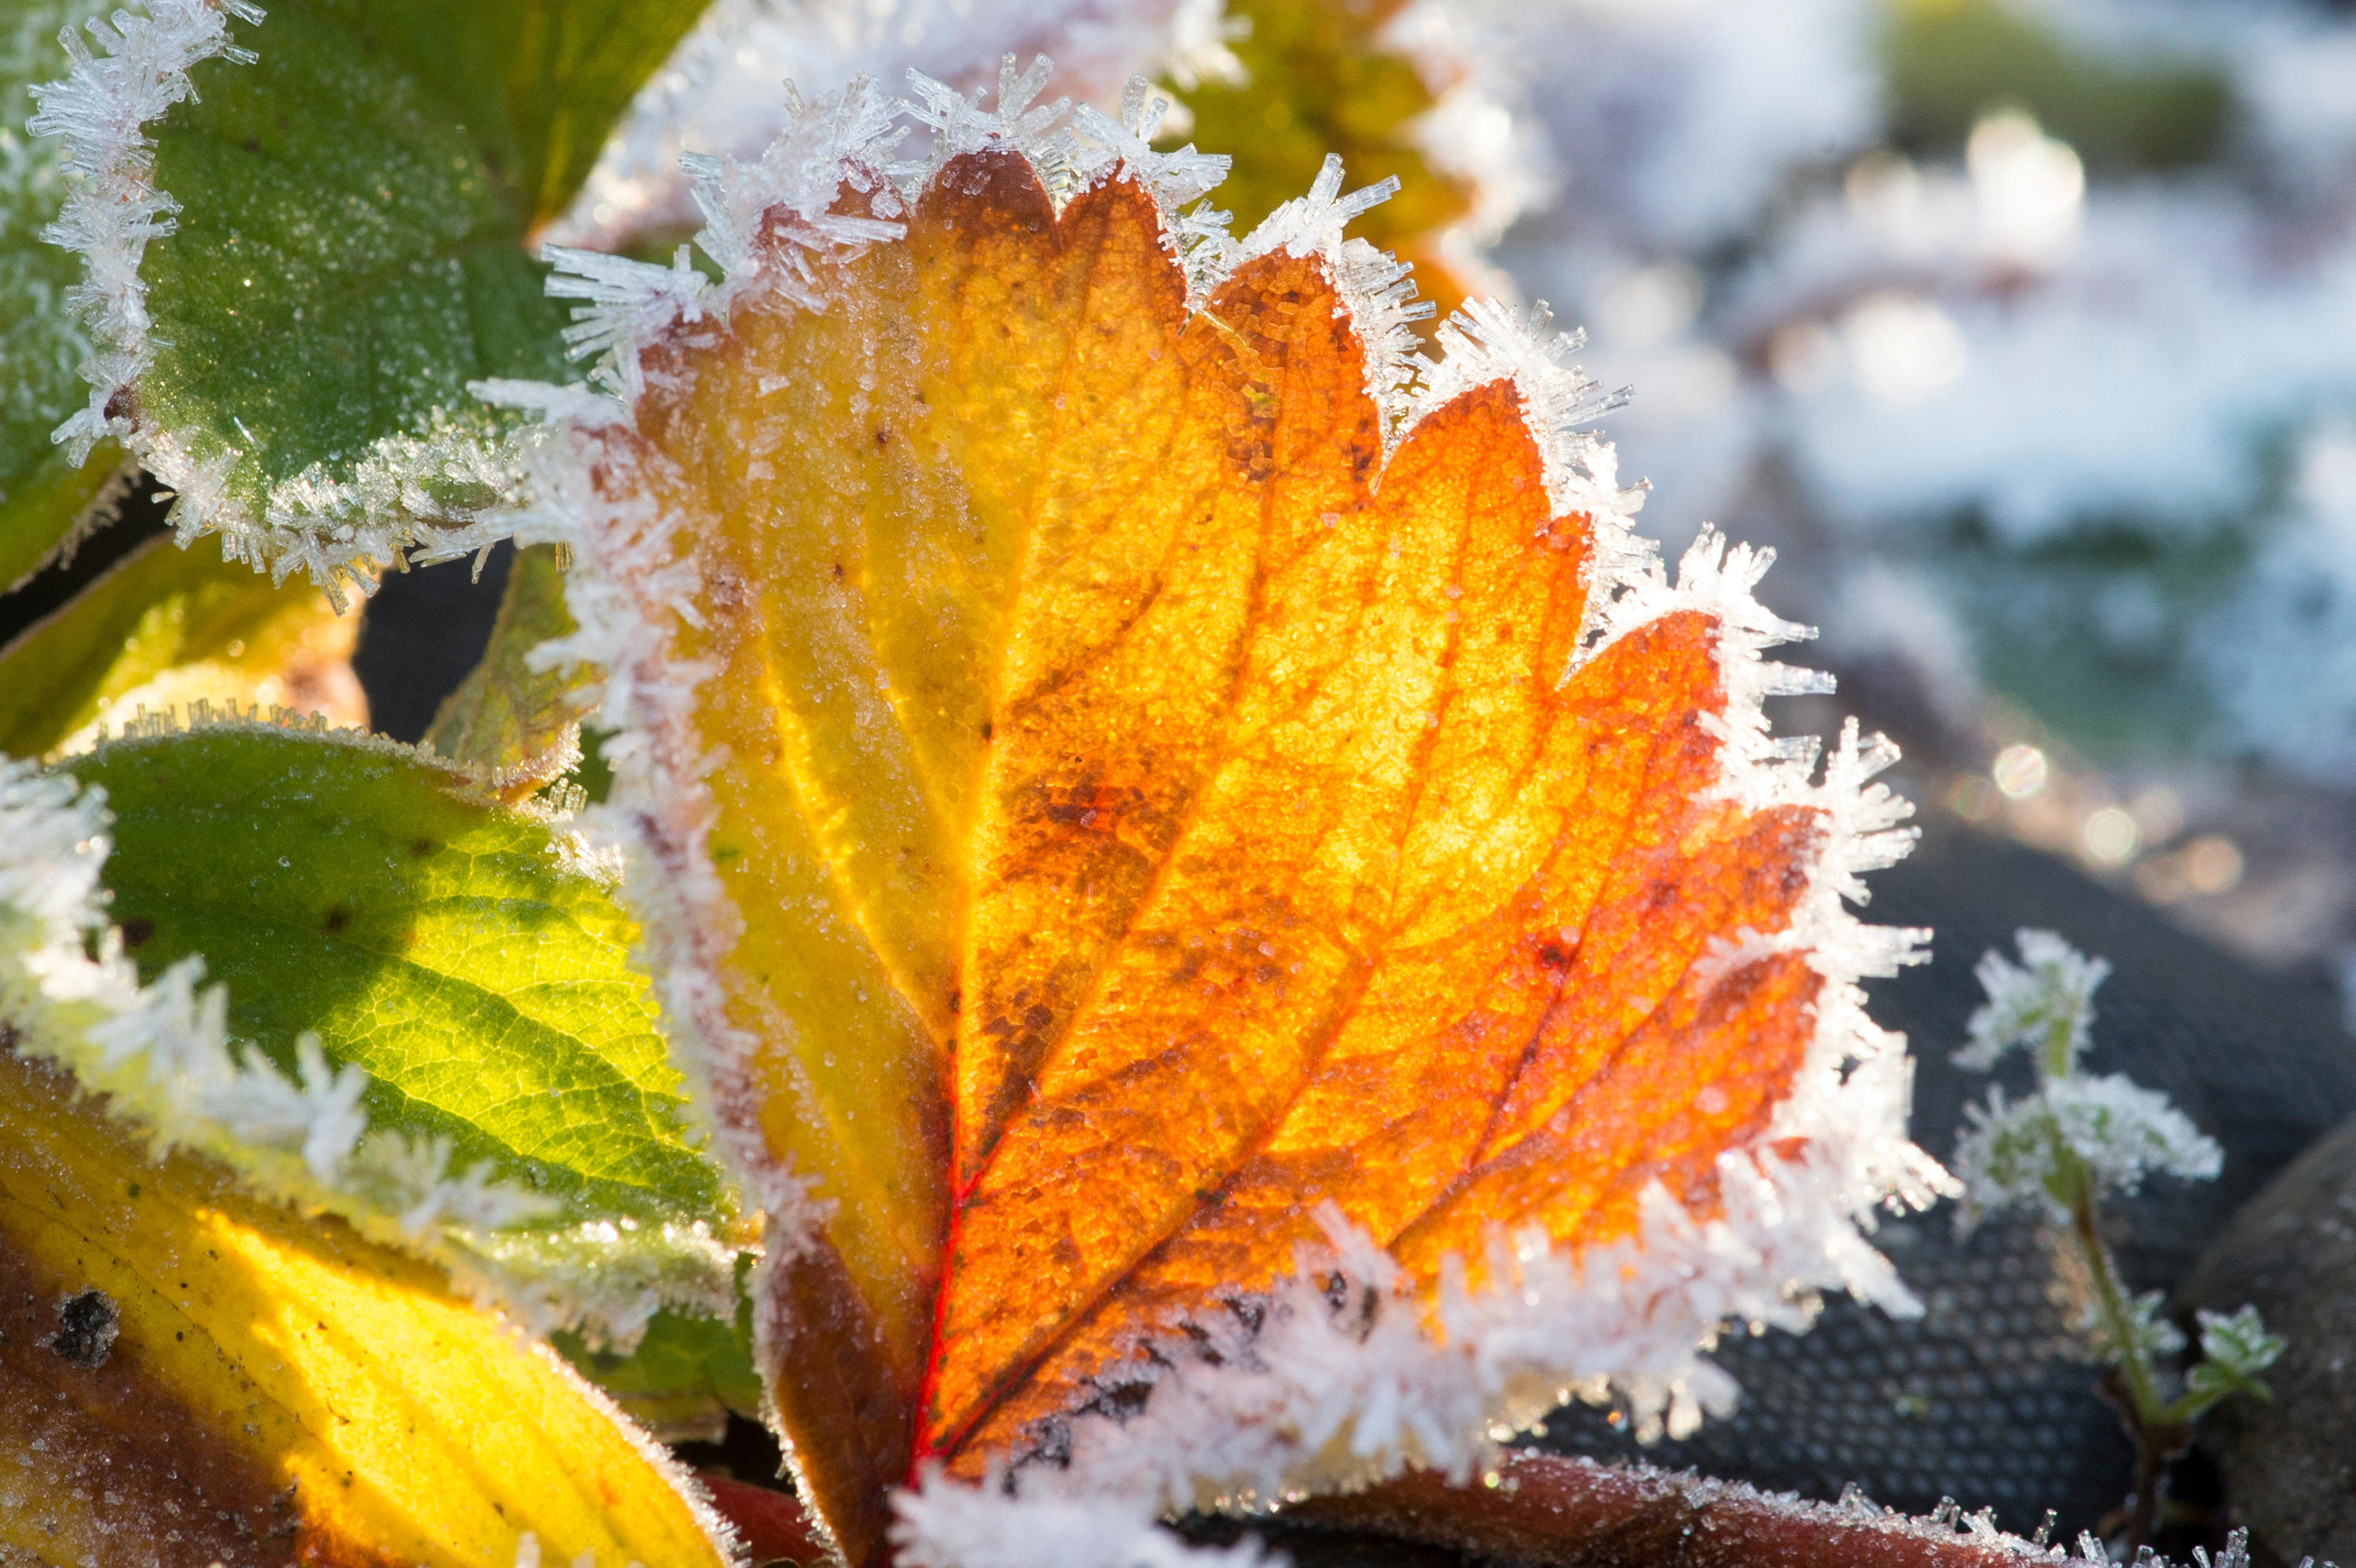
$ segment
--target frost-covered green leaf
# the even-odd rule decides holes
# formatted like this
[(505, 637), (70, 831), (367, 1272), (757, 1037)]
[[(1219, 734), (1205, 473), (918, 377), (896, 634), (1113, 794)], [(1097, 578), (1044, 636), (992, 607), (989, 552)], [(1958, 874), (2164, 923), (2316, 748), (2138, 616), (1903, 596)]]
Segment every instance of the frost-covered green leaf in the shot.
[(489, 643), (480, 662), (438, 710), (426, 739), (438, 754), (475, 769), (504, 798), (524, 797), (582, 762), (578, 723), (589, 707), (584, 696), (588, 676), (581, 668), (533, 668), (532, 650), (577, 630), (564, 602), (563, 572), (557, 546), (539, 545), (519, 550), (514, 558)]
[(2259, 1375), (2275, 1363), (2287, 1348), (2286, 1339), (2266, 1330), (2255, 1305), (2245, 1305), (2230, 1315), (2203, 1310), (2196, 1313), (2204, 1360), (2186, 1373), (2186, 1391), (2181, 1402), (2186, 1420), (2198, 1416), (2232, 1393), (2242, 1392), (2270, 1400), (2273, 1391)]
[(575, 1213), (659, 1221), (719, 1216), (720, 1182), (681, 1131), (680, 1080), (666, 1060), (649, 987), (625, 961), (635, 931), (599, 880), (582, 869), (557, 826), (453, 793), (451, 774), (402, 750), (252, 726), (206, 725), (189, 733), (113, 743), (70, 764), (75, 776), (105, 789), (116, 848), (104, 871), (113, 918), (145, 980), (197, 953), (230, 995), (230, 1034), (292, 1069), (300, 1036), (316, 1032), (330, 1065), (357, 1064), (371, 1078), (364, 1102), (374, 1124), (451, 1143), (455, 1166), (487, 1160), (493, 1171), (565, 1201)]
[(160, 537), (139, 547), (65, 605), (0, 650), (0, 753), (36, 757), (58, 749), (81, 749), (102, 726), (116, 729), (141, 711), (185, 710), (198, 699), (241, 712), (284, 710), (324, 714), (336, 724), (364, 724), (366, 701), (348, 663), (359, 632), (356, 617), (337, 616), (318, 588), (301, 581), (273, 586), (266, 577), (222, 559), (217, 542), (204, 541), (183, 552)]
[(2115, 1368), (2113, 1385), (2138, 1455), (2140, 1483), (2133, 1503), (2127, 1540), (2139, 1543), (2157, 1527), (2156, 1487), (2148, 1484), (2189, 1440), (2191, 1422), (2232, 1392), (2268, 1393), (2255, 1374), (2282, 1353), (2283, 1341), (2267, 1334), (2253, 1307), (2232, 1316), (2199, 1313), (2205, 1359), (2184, 1375), (2182, 1392), (2169, 1398), (2167, 1365), (2185, 1348), (2184, 1333), (2165, 1315), (2165, 1293), (2131, 1294), (2102, 1234), (2101, 1202), (2114, 1194), (2133, 1194), (2149, 1174), (2208, 1181), (2222, 1170), (2223, 1151), (2163, 1095), (2116, 1074), (2095, 1077), (2083, 1069), (2094, 1014), (2093, 995), (2111, 972), (2106, 961), (2083, 954), (2053, 931), (2018, 931), (2020, 963), (1987, 950), (1976, 970), (1987, 999), (1969, 1021), (1970, 1043), (1952, 1058), (1965, 1067), (1991, 1071), (2015, 1045), (2027, 1048), (2036, 1074), (2037, 1091), (2015, 1101), (1994, 1085), (1984, 1102), (1968, 1106), (1951, 1164), (1965, 1187), (1957, 1228), (1967, 1231), (1987, 1213), (2023, 1204), (2037, 1207), (2069, 1237), (2088, 1286), (2079, 1329), (2096, 1359)]
[(1979, 1071), (1991, 1070), (2008, 1049), (2019, 1045), (2037, 1057), (2040, 1076), (2062, 1077), (2073, 1070), (2090, 1038), (2094, 1016), (2093, 995), (2111, 972), (2104, 960), (2085, 957), (2052, 932), (2023, 929), (2016, 934), (2023, 960), (2018, 966), (1996, 950), (1986, 951), (1975, 971), (1987, 999), (1968, 1019), (1969, 1045), (1953, 1056), (1956, 1064)]
[[(178, 493), (181, 530), (220, 529), (236, 554), (360, 584), (404, 547), (498, 505), (510, 479), (496, 446), (511, 416), (479, 404), (464, 389), (477, 378), (562, 376), (564, 308), (547, 300), (529, 239), (584, 177), (612, 121), (701, 8), (703, 0), (283, 0), (262, 18), (241, 0), (152, 0), (151, 14), (101, 39), (108, 50), (42, 99), (42, 120), (91, 177), (59, 230), (91, 259), (98, 336), (111, 353), (77, 435), (117, 434)], [(134, 98), (154, 119), (140, 133), (126, 128), (120, 110)]]
[(758, 1420), (762, 1390), (752, 1359), (752, 1314), (749, 1297), (741, 1297), (734, 1319), (659, 1311), (648, 1324), (643, 1336), (629, 1354), (593, 1349), (577, 1333), (561, 1332), (552, 1337), (556, 1348), (614, 1398), (634, 1419), (668, 1440), (717, 1439), (730, 1412)]
[(64, 196), (57, 143), (26, 134), (33, 84), (64, 74), (70, 59), (58, 36), (65, 27), (103, 12), (107, 0), (16, 0), (0, 12), (0, 590), (33, 571), (71, 531), (125, 461), (119, 446), (105, 442), (80, 464), (50, 440), (52, 431), (87, 400), (79, 367), (91, 345), (65, 296), (81, 274), (79, 259), (42, 241), (41, 231), (58, 216)]

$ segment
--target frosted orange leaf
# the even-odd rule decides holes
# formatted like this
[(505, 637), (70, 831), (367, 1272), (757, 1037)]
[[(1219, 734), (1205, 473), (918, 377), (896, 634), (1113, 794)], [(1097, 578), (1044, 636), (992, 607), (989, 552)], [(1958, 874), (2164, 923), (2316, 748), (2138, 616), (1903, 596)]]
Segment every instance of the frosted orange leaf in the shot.
[(1188, 272), (1141, 144), (1060, 203), (1012, 137), (973, 136), (906, 208), (853, 149), (797, 208), (786, 183), (744, 241), (727, 310), (677, 308), (637, 348), (634, 422), (594, 430), (580, 615), (615, 676), (607, 713), (636, 731), (612, 756), (641, 864), (633, 880), (677, 1026), (704, 1051), (723, 1144), (782, 1229), (763, 1283), (762, 1358), (807, 1490), (855, 1562), (884, 1552), (885, 1490), (930, 1460), (965, 1477), (1064, 1443), (1072, 1412), (1148, 1378), (1172, 1337), (1291, 1276), (1340, 1221), (1387, 1250), (1426, 1297), (1503, 1231), (1579, 1250), (1636, 1236), (1651, 1187), (1707, 1220), (1730, 1151), (1806, 1157), (1797, 1085), (1865, 1054), (1847, 970), (1811, 946), (1866, 851), (1758, 724), (1759, 646), (1791, 633), (1748, 601), (1749, 558), (1706, 541), (1673, 590), (1632, 543), (1608, 467), (1580, 472), (1559, 371), (1448, 332), (1462, 358), (1415, 406), (1387, 393), (1398, 311), (1383, 266), (1300, 203), (1227, 265)]

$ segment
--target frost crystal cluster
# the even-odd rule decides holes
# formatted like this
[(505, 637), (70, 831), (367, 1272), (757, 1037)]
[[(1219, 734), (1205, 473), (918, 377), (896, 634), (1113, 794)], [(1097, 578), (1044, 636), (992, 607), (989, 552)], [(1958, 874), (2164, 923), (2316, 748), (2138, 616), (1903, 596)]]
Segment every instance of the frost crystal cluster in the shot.
[(2082, 1181), (2091, 1181), (2094, 1197), (2136, 1191), (2148, 1174), (2211, 1180), (2222, 1169), (2222, 1151), (2164, 1096), (2118, 1075), (2091, 1076), (2081, 1071), (2081, 1057), (2091, 1038), (2094, 993), (2111, 971), (2105, 961), (2087, 958), (2051, 931), (2019, 932), (2019, 964), (1993, 950), (1984, 955), (1976, 972), (1988, 998), (1969, 1020), (1970, 1043), (1954, 1057), (1964, 1067), (1987, 1072), (2016, 1047), (2027, 1050), (2036, 1064), (2040, 1090), (2027, 1099), (2009, 1101), (1997, 1086), (1985, 1103), (1968, 1109), (1969, 1126), (1958, 1144), (1954, 1165), (1966, 1190), (1959, 1221), (1968, 1229), (1986, 1214), (2023, 1203), (2040, 1204), (2059, 1221), (2072, 1218), (2072, 1195)]
[(2019, 965), (1990, 950), (1977, 969), (1987, 999), (1969, 1021), (1970, 1042), (1954, 1058), (1965, 1067), (1990, 1071), (2015, 1047), (2028, 1050), (2036, 1065), (2039, 1091), (2011, 1103), (1997, 1087), (1984, 1105), (1971, 1107), (1954, 1160), (1965, 1189), (1958, 1227), (1966, 1230), (1989, 1212), (2020, 1204), (2040, 1208), (2068, 1235), (2090, 1284), (2080, 1329), (2095, 1356), (2117, 1369), (2123, 1408), (2139, 1455), (2128, 1538), (2145, 1543), (2158, 1524), (2163, 1466), (2189, 1441), (2190, 1423), (2231, 1393), (2270, 1397), (2260, 1375), (2285, 1349), (2285, 1341), (2266, 1331), (2255, 1308), (2197, 1314), (2204, 1359), (2178, 1380), (2168, 1368), (2186, 1341), (2166, 1313), (2165, 1293), (2130, 1294), (2101, 1230), (2098, 1205), (2109, 1195), (2134, 1192), (2149, 1174), (2212, 1180), (2222, 1167), (2222, 1151), (2162, 1095), (2118, 1076), (2091, 1077), (2080, 1066), (2094, 1018), (2093, 994), (2111, 971), (2050, 931), (2018, 932)]

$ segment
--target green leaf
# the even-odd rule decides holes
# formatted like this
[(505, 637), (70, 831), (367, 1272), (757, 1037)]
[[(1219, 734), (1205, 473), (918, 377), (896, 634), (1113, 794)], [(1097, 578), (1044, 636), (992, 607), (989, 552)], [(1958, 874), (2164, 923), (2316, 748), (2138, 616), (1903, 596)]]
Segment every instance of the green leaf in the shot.
[(1235, 160), (1215, 194), (1216, 206), (1232, 210), (1234, 232), (1244, 233), (1312, 184), (1330, 152), (1342, 155), (1354, 187), (1397, 176), (1402, 188), (1392, 199), (1361, 216), (1349, 231), (1389, 250), (1465, 217), (1472, 199), (1462, 183), (1436, 171), (1417, 145), (1414, 124), (1438, 102), (1411, 58), (1385, 31), (1400, 6), (1322, 0), (1229, 0), (1225, 13), (1248, 28), (1228, 46), (1246, 73), (1243, 81), (1206, 81), (1177, 91), (1192, 115), (1186, 133), (1163, 138), (1172, 146), (1183, 140)]
[(2231, 1316), (2204, 1310), (2196, 1313), (2204, 1359), (2185, 1375), (2185, 1391), (2170, 1412), (2185, 1421), (2194, 1419), (2233, 1393), (2244, 1392), (2265, 1401), (2272, 1399), (2272, 1388), (2260, 1377), (2288, 1348), (2286, 1340), (2267, 1331), (2256, 1307), (2246, 1305)]
[(636, 1349), (627, 1355), (592, 1349), (581, 1337), (566, 1330), (552, 1337), (555, 1347), (616, 1401), (627, 1413), (668, 1441), (715, 1440), (730, 1412), (759, 1420), (762, 1389), (752, 1360), (752, 1315), (750, 1299), (741, 1295), (734, 1321), (662, 1310), (650, 1320)]
[(667, 1061), (648, 984), (625, 962), (635, 931), (599, 881), (577, 868), (559, 830), (540, 818), (452, 794), (453, 774), (400, 747), (241, 725), (218, 725), (159, 738), (118, 742), (69, 764), (78, 777), (103, 787), (115, 819), (115, 850), (104, 867), (115, 918), (145, 981), (181, 956), (198, 953), (229, 991), (230, 1033), (291, 1070), (298, 1036), (315, 1030), (331, 1063), (356, 1062), (373, 1078), (365, 1102), (373, 1124), (453, 1141), (453, 1169), (487, 1160), (496, 1172), (565, 1200), (571, 1216), (622, 1217), (639, 1222), (723, 1219), (722, 1184), (682, 1132), (680, 1081)]
[(250, 568), (223, 561), (218, 542), (202, 541), (184, 552), (161, 536), (145, 543), (83, 589), (75, 598), (0, 650), (0, 753), (32, 758), (75, 743), (107, 714), (129, 716), (141, 705), (155, 713), (202, 700), (223, 707), (325, 710), (355, 722), (364, 717), (365, 704), (348, 663), (359, 629), (351, 618), (338, 618), (319, 589), (302, 582), (275, 586)]
[(179, 204), (176, 232), (148, 243), (141, 269), (152, 320), (153, 363), (131, 389), (132, 444), (198, 514), (177, 521), (222, 529), (241, 553), (353, 578), (440, 527), (466, 522), (498, 503), (508, 478), (492, 453), (514, 416), (479, 403), (464, 390), (476, 378), (564, 379), (564, 308), (543, 295), (544, 270), (527, 250), (532, 234), (578, 188), (614, 120), (704, 5), (693, 0), (282, 0), (259, 26), (233, 29), (254, 63), (217, 56), (191, 69), (195, 94), (155, 125), (154, 184)]
[(588, 709), (583, 694), (590, 676), (584, 670), (532, 670), (528, 656), (542, 643), (572, 635), (576, 628), (563, 598), (563, 571), (557, 547), (542, 545), (521, 549), (514, 557), (491, 638), (481, 660), (440, 708), (425, 738), (437, 753), (485, 775), (492, 789), (509, 800), (527, 796), (580, 762), (578, 723)]
[(40, 240), (41, 230), (56, 218), (64, 196), (56, 142), (25, 135), (24, 124), (33, 111), (30, 86), (64, 74), (70, 59), (58, 38), (61, 30), (104, 11), (110, 0), (16, 0), (0, 24), (0, 591), (35, 571), (88, 512), (126, 461), (120, 446), (105, 442), (79, 466), (50, 441), (51, 432), (89, 398), (78, 367), (91, 348), (87, 335), (64, 298), (81, 273), (78, 258)]

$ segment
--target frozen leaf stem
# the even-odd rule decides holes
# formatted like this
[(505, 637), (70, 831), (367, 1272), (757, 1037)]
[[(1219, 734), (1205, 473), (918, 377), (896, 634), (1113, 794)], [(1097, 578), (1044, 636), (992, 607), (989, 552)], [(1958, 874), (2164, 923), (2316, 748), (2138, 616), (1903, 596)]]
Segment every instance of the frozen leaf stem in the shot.
[(2126, 1538), (2130, 1552), (2148, 1542), (2158, 1524), (2164, 1467), (2190, 1441), (2194, 1421), (2235, 1391), (2271, 1397), (2259, 1375), (2281, 1355), (2286, 1342), (2265, 1331), (2255, 1308), (2198, 1315), (2203, 1358), (2171, 1391), (2168, 1365), (2184, 1347), (2183, 1334), (2166, 1316), (2163, 1293), (2130, 1294), (2101, 1230), (2101, 1203), (2110, 1195), (2135, 1192), (2149, 1174), (2209, 1181), (2222, 1170), (2223, 1152), (2163, 1095), (2116, 1075), (2095, 1077), (2083, 1071), (2082, 1058), (2091, 1041), (2094, 993), (2110, 972), (2108, 961), (2082, 954), (2053, 932), (2025, 929), (2018, 933), (2019, 964), (1991, 950), (1976, 969), (1987, 1000), (1968, 1022), (1969, 1042), (1954, 1055), (1958, 1065), (1987, 1072), (2018, 1047), (2035, 1062), (2038, 1092), (2014, 1102), (1993, 1086), (1985, 1103), (1967, 1108), (1968, 1123), (1958, 1139), (1954, 1164), (1965, 1188), (1957, 1226), (1967, 1230), (1987, 1213), (2016, 1205), (2036, 1206), (2066, 1230), (2094, 1286), (2083, 1329), (2096, 1355), (2115, 1369), (2113, 1396), (2137, 1451), (2137, 1471)]

